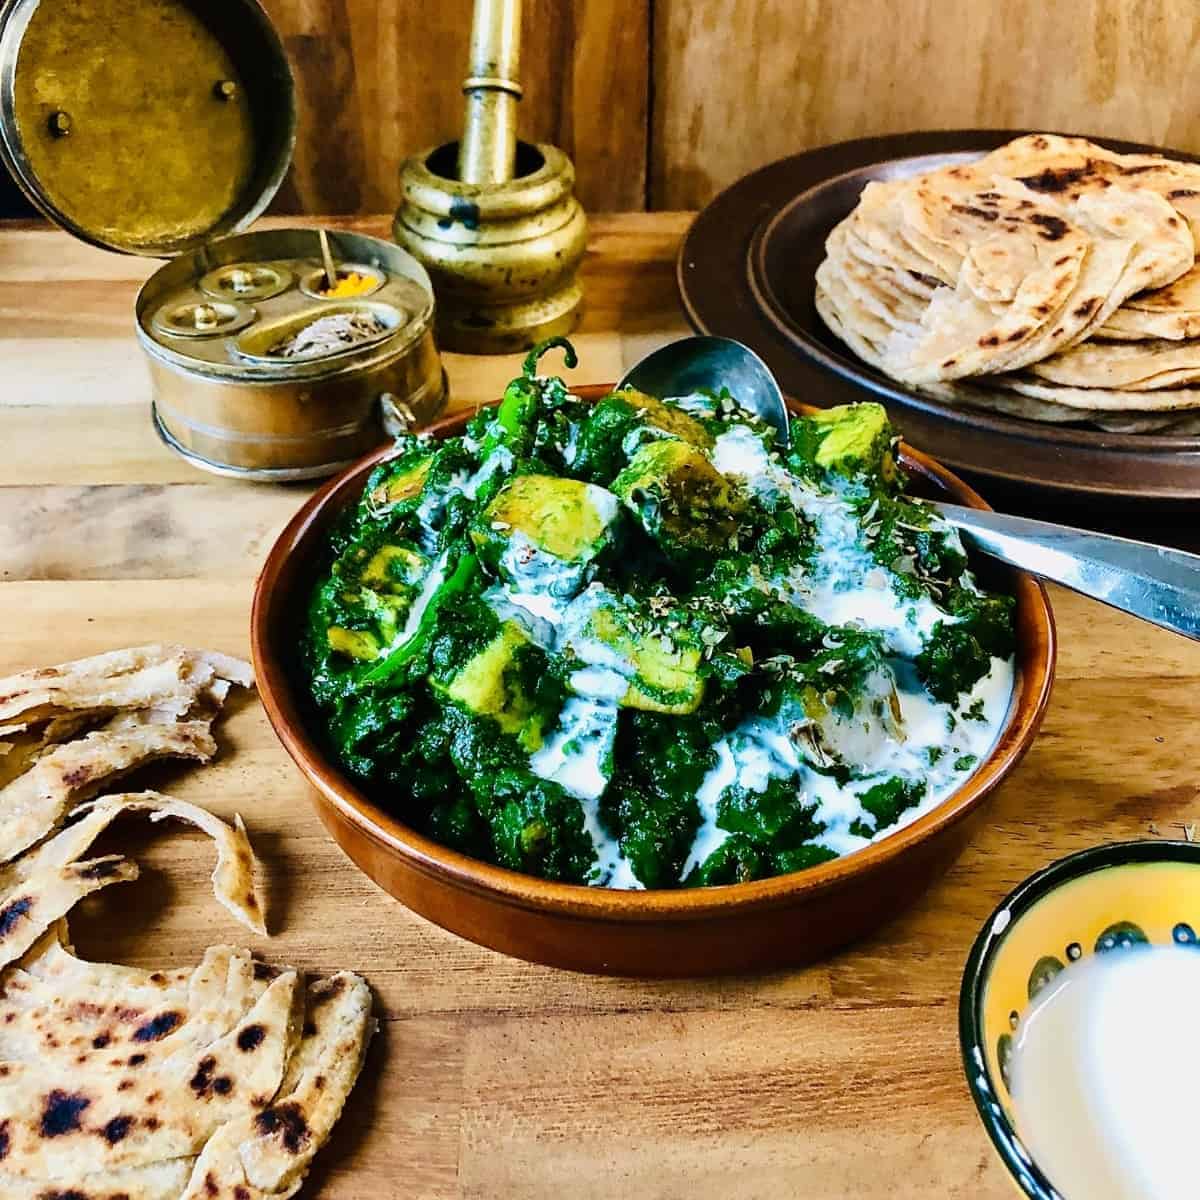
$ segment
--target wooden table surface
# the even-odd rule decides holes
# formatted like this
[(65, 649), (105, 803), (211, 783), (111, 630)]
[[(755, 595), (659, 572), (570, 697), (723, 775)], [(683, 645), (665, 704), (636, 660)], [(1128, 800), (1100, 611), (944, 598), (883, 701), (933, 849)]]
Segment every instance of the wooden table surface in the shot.
[[(978, 927), (1007, 889), (1052, 859), (1102, 840), (1178, 835), (1200, 817), (1196, 762), (1200, 647), (1055, 590), (1061, 649), (1057, 685), (1041, 738), (992, 803), (976, 840), (928, 896), (865, 943), (805, 971), (698, 982), (640, 982), (579, 976), (511, 960), (457, 939), (413, 916), (357, 872), (322, 832), (301, 782), (253, 699), (236, 706), (219, 731), (221, 759), (205, 770), (153, 770), (142, 778), (228, 815), (242, 812), (263, 862), (273, 938), (254, 949), (309, 970), (359, 970), (375, 988), (382, 1023), (357, 1090), (305, 1193), (343, 1200), (392, 1197), (538, 1200), (831, 1198), (836, 1197), (1009, 1197), (1009, 1186), (977, 1121), (958, 1067), (956, 1008), (962, 962)], [(0, 673), (150, 640), (172, 640), (246, 655), (252, 581), (273, 538), (307, 490), (230, 482), (199, 474), (160, 447), (150, 427), (148, 381), (132, 327), (133, 295), (154, 264), (89, 249), (56, 232), (13, 225), (0, 231)], [(124, 826), (119, 835), (147, 867), (140, 880), (92, 898), (71, 921), (81, 953), (146, 966), (190, 965), (214, 941), (247, 944), (208, 891), (212, 849), (196, 834)], [(577, 382), (611, 380), (643, 351), (687, 329), (674, 299), (673, 257), (688, 216), (662, 214), (593, 219)], [(517, 360), (446, 356), (455, 407), (495, 397)], [(388, 222), (372, 218), (355, 226), (383, 236)]]

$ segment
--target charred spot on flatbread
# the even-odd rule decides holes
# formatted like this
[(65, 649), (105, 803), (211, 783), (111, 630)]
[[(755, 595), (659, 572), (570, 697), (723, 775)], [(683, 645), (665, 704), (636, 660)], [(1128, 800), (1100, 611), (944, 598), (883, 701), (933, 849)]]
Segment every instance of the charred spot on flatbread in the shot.
[(33, 899), (28, 896), (22, 896), (6, 902), (0, 910), (0, 939), (7, 937), (14, 931), (23, 919), (27, 918), (33, 906)]
[(101, 1131), (101, 1135), (109, 1145), (115, 1145), (124, 1139), (129, 1133), (134, 1123), (134, 1118), (129, 1115), (121, 1115), (111, 1119), (106, 1123)]
[(292, 1154), (298, 1154), (307, 1143), (310, 1137), (308, 1125), (300, 1106), (293, 1102), (287, 1102), (266, 1109), (254, 1117), (255, 1127), (259, 1133), (268, 1136), (277, 1136), (285, 1150)]
[(238, 1034), (236, 1041), (238, 1049), (245, 1053), (252, 1051), (260, 1045), (266, 1034), (265, 1028), (260, 1024), (255, 1023), (244, 1027)]
[[(1044, 193), (1058, 193), (1094, 175), (1094, 162), (1089, 159), (1084, 165), (1072, 168), (1056, 168), (1048, 167), (1033, 175), (1016, 177), (1018, 182), (1033, 191)], [(1044, 141), (1040, 144), (1038, 139), (1034, 139), (1033, 145), (1040, 149), (1046, 148)]]
[(999, 213), (988, 208), (978, 205), (953, 205), (954, 211), (990, 222), (998, 220), (1000, 215)]
[(1033, 223), (1039, 226), (1042, 231), (1040, 236), (1049, 241), (1058, 241), (1063, 239), (1067, 234), (1070, 228), (1067, 222), (1062, 218), (1052, 214), (1038, 213), (1032, 213), (1028, 219)]
[(82, 1128), (81, 1116), (92, 1103), (91, 1098), (81, 1093), (70, 1093), (60, 1089), (54, 1089), (46, 1096), (40, 1119), (40, 1130), (43, 1138), (53, 1138), (66, 1135)]
[(182, 1019), (181, 1013), (169, 1011), (160, 1014), (136, 1028), (131, 1036), (133, 1041), (142, 1043), (159, 1040), (169, 1035), (178, 1027)]

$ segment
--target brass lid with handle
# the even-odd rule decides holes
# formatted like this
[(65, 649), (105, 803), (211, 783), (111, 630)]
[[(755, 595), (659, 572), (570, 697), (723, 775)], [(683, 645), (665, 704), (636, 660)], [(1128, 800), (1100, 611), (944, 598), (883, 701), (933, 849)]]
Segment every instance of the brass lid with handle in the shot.
[(116, 251), (169, 258), (246, 227), (265, 210), (286, 175), (295, 139), (296, 116), (293, 77), (280, 39), (257, 0), (13, 0), (0, 7), (0, 159), (32, 202), (51, 220), (84, 241)]

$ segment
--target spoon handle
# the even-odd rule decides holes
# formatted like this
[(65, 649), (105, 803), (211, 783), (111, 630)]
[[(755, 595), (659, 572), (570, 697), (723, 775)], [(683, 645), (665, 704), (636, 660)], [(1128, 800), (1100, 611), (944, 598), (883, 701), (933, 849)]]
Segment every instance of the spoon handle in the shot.
[(1200, 556), (1151, 544), (1028, 519), (937, 502), (933, 506), (978, 549), (1005, 562), (1184, 636), (1200, 641)]
[(328, 234), (324, 228), (318, 230), (320, 248), (326, 277), (327, 290), (332, 291), (337, 287), (339, 280), (329, 241)]

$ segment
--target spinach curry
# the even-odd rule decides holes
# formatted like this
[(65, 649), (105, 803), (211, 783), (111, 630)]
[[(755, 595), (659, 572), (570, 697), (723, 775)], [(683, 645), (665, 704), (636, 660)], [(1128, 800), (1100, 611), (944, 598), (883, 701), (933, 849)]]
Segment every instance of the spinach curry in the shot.
[(772, 432), (725, 394), (662, 399), (624, 390), (593, 404), (574, 399), (560, 379), (537, 375), (538, 357), (556, 341), (574, 366), (570, 344), (557, 339), (534, 350), (498, 405), (475, 415), (460, 438), (404, 436), (330, 537), (328, 566), (308, 601), (302, 663), (330, 750), (380, 804), (415, 829), (472, 856), (546, 878), (630, 889), (726, 884), (798, 870), (852, 851), (928, 809), (958, 787), (990, 749), (1006, 716), (1012, 689), (1012, 600), (978, 588), (958, 537), (931, 508), (906, 497), (885, 410), (867, 402), (795, 420), (790, 450), (775, 450)]

